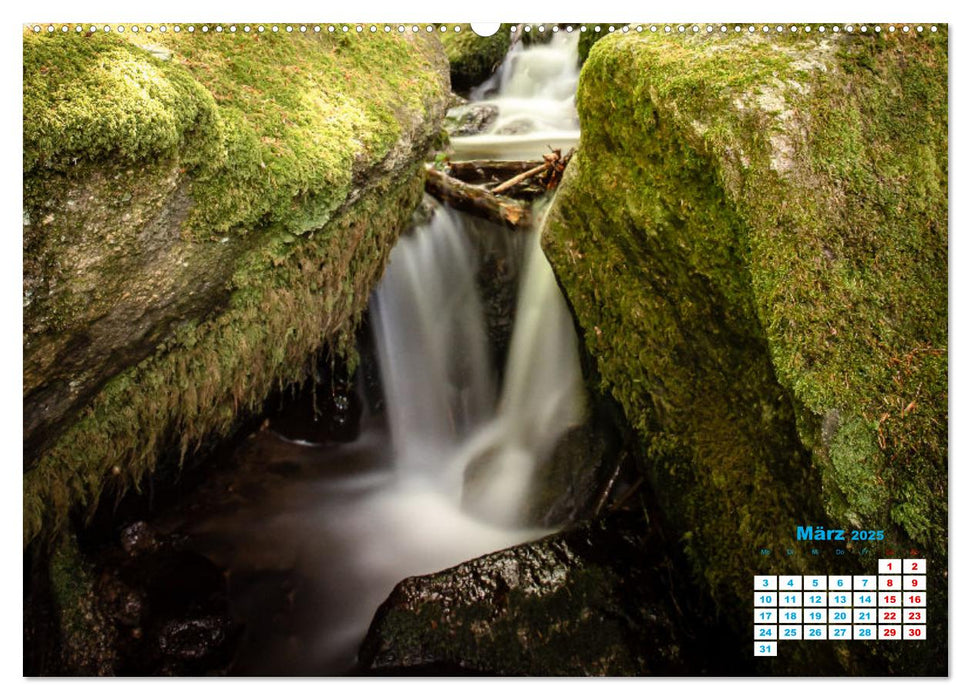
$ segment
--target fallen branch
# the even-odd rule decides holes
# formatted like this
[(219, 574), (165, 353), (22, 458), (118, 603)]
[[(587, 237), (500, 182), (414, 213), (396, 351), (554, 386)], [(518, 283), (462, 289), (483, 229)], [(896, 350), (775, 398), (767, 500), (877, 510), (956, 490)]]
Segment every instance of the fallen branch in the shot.
[(623, 464), (623, 458), (617, 460), (617, 463), (611, 477), (603, 489), (593, 512), (593, 518), (596, 519), (600, 514), (609, 497), (620, 474)]
[(521, 173), (544, 164), (542, 160), (528, 161), (471, 160), (467, 161), (452, 161), (447, 164), (446, 172), (451, 176), (471, 184), (496, 183), (501, 183)]
[(499, 194), (511, 188), (517, 184), (533, 176), (545, 171), (550, 167), (549, 163), (545, 162), (506, 181), (491, 190), (492, 194)]
[(543, 155), (543, 163), (509, 179), (491, 190), (493, 194), (498, 194), (506, 191), (520, 183), (532, 177), (539, 176), (539, 180), (546, 190), (554, 189), (559, 183), (561, 176), (573, 154), (572, 148), (564, 158), (559, 149), (555, 149), (550, 153)]
[(531, 225), (530, 211), (516, 201), (501, 197), (481, 187), (469, 184), (435, 169), (431, 166), (426, 166), (425, 190), (433, 196), (459, 210), (474, 214), (512, 228), (525, 228)]

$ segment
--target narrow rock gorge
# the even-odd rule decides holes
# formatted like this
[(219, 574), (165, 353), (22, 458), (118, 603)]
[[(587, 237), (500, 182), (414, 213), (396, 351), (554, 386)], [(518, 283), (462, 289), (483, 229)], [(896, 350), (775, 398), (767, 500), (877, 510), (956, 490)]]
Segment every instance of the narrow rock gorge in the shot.
[[(485, 38), (466, 25), (128, 25), (125, 32), (74, 24), (24, 27), (23, 505), (25, 675), (143, 675), (919, 676), (948, 674), (948, 34), (946, 25), (860, 27), (748, 25), (666, 32), (647, 24), (505, 24)], [(753, 657), (753, 576), (874, 575), (878, 561), (927, 561), (921, 641), (777, 640), (777, 654)], [(846, 540), (812, 539), (831, 530)]]

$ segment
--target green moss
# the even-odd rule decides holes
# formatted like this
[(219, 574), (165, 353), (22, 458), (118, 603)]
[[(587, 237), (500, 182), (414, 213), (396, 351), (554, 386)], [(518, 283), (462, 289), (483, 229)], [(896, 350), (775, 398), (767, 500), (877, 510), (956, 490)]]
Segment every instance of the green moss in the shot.
[[(351, 191), (354, 165), (381, 161), (400, 135), (400, 109), (419, 109), (440, 90), (433, 52), (425, 42), (388, 35), (264, 32), (202, 32), (200, 24), (193, 33), (60, 35), (38, 36), (24, 33), (24, 181), (42, 180), (50, 174), (42, 168), (66, 169), (108, 156), (136, 164), (178, 152), (193, 178), (192, 194), (197, 202), (187, 225), (196, 234), (231, 231), (244, 235), (255, 227), (278, 224), (294, 234), (323, 225)], [(171, 51), (171, 60), (162, 60), (139, 46)]]
[(836, 522), (844, 522), (858, 528), (866, 528), (868, 523), (879, 522), (885, 505), (890, 499), (886, 484), (880, 476), (881, 466), (880, 453), (876, 431), (873, 427), (858, 419), (840, 426), (829, 448), (830, 462), (833, 468), (826, 471), (824, 481), (827, 497), (828, 510)]
[(93, 588), (90, 572), (82, 561), (76, 542), (73, 537), (66, 537), (54, 551), (50, 560), (50, 578), (53, 597), (62, 613), (62, 628), (75, 634), (85, 627), (84, 613), (85, 607), (84, 600), (91, 596)]
[[(474, 32), (468, 24), (448, 25), (449, 31), (440, 34), (441, 43), (449, 60), (453, 91), (464, 92), (488, 79), (501, 63), (510, 46), (512, 25), (503, 24), (496, 33), (488, 37), (481, 37)], [(460, 27), (461, 31), (455, 32), (452, 27)]]
[[(793, 545), (795, 524), (831, 519), (841, 527), (888, 528), (893, 544), (943, 554), (946, 520), (947, 116), (946, 33), (921, 37), (691, 37), (615, 34), (595, 44), (582, 71), (578, 97), (582, 134), (580, 147), (557, 196), (544, 233), (544, 246), (569, 297), (604, 382), (640, 435), (664, 509), (684, 534), (685, 550), (719, 601), (745, 600), (751, 585), (746, 573), (764, 566), (756, 551)], [(799, 550), (785, 570), (809, 566)], [(823, 440), (825, 416), (839, 418)]]
[(65, 536), (60, 540), (50, 556), (49, 573), (54, 608), (59, 619), (61, 664), (66, 675), (112, 675), (115, 658), (113, 648), (115, 631), (112, 624), (104, 618), (96, 603), (94, 573), (90, 564), (83, 557), (73, 536)]
[(195, 165), (219, 157), (218, 122), (214, 98), (177, 65), (156, 59), (140, 49), (110, 35), (95, 34), (90, 37), (49, 37), (24, 33), (24, 141), (23, 170), (28, 179), (42, 168), (67, 169), (81, 162), (113, 157), (133, 162), (186, 151)]

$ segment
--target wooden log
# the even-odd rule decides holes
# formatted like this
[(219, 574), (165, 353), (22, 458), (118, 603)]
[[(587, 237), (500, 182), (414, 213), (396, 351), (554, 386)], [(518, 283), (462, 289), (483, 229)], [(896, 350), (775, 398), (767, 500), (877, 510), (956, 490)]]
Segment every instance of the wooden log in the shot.
[(426, 166), (425, 190), (433, 196), (459, 210), (467, 212), (507, 226), (514, 229), (530, 227), (531, 223), (531, 215), (529, 210), (516, 201), (497, 196), (481, 187), (469, 184), (435, 169), (431, 166)]
[(473, 160), (469, 161), (457, 161), (449, 162), (446, 169), (447, 173), (451, 176), (469, 183), (477, 184), (489, 182), (501, 183), (523, 172), (544, 164), (543, 160), (527, 161)]

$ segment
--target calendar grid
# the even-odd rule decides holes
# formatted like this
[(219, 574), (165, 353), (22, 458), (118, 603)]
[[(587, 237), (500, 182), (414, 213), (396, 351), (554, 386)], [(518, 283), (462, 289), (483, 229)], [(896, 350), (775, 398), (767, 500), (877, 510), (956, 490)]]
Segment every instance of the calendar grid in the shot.
[(921, 641), (926, 639), (926, 559), (879, 559), (876, 574), (852, 575), (755, 575), (754, 580), (754, 656), (777, 656), (779, 641), (867, 640), (898, 641)]

